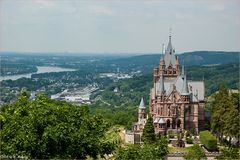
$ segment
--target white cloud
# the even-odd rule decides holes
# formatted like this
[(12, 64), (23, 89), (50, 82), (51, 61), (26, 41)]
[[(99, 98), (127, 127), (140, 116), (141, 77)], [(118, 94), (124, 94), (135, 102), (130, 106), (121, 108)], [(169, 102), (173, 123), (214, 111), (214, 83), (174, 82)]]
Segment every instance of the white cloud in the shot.
[(57, 1), (55, 0), (33, 0), (32, 2), (36, 4), (36, 5), (40, 5), (41, 7), (52, 8), (56, 5)]
[(90, 7), (92, 11), (96, 13), (96, 14), (109, 15), (113, 15), (114, 14), (113, 10), (107, 7), (103, 6), (93, 6), (91, 7)]

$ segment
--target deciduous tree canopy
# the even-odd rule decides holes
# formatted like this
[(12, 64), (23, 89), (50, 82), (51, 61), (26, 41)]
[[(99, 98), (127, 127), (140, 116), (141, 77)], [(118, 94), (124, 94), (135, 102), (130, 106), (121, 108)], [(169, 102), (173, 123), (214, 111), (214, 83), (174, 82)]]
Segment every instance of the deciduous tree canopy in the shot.
[(72, 158), (85, 159), (87, 155), (94, 157), (98, 155), (110, 154), (114, 148), (113, 144), (106, 140), (105, 131), (107, 130), (108, 126), (102, 117), (97, 115), (90, 115), (89, 110), (87, 106), (75, 106), (65, 102), (54, 101), (41, 94), (33, 101), (28, 101), (28, 93), (23, 92), (16, 103), (7, 105), (2, 107), (0, 115), (1, 125), (0, 135), (1, 137), (1, 154), (8, 156), (25, 156), (29, 158), (47, 159), (48, 158)]
[(221, 85), (219, 92), (215, 94), (215, 100), (213, 103), (212, 115), (211, 122), (211, 127), (213, 132), (217, 133), (217, 134), (221, 140), (222, 139), (224, 135), (230, 137), (229, 142), (233, 137), (238, 139), (239, 141), (239, 132), (240, 128), (239, 121), (240, 123), (239, 102), (239, 93), (229, 93), (228, 89), (223, 85)]

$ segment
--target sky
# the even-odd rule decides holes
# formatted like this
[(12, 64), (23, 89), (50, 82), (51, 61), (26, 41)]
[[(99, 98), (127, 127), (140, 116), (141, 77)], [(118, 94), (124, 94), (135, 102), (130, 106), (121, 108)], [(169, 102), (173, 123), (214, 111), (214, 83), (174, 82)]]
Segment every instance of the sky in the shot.
[(161, 53), (163, 43), (167, 45), (171, 27), (172, 43), (177, 53), (202, 50), (219, 51), (240, 51), (240, 0), (155, 0), (95, 0), (13, 0), (0, 0), (0, 51), (33, 52), (48, 52), (105, 53)]

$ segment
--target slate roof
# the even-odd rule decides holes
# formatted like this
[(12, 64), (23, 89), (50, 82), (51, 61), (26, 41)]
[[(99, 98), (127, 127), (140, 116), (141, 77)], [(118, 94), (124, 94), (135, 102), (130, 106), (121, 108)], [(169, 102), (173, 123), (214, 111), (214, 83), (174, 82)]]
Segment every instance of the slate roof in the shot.
[(158, 90), (157, 94), (159, 94), (163, 93), (165, 89), (164, 88), (164, 84), (163, 75), (161, 75), (159, 80), (159, 84), (160, 84), (158, 89), (157, 92)]
[(174, 53), (175, 52), (172, 46), (171, 40), (171, 36), (169, 36), (169, 40), (167, 48), (165, 51), (164, 58), (165, 64), (167, 68), (171, 63), (174, 69), (175, 67), (176, 69), (176, 57)]
[(165, 124), (166, 123), (164, 119), (162, 118), (161, 117), (158, 123), (161, 124)]
[[(183, 95), (183, 88), (184, 86), (187, 87), (188, 93), (189, 91), (191, 101), (196, 102), (200, 100), (204, 100), (204, 91), (205, 93), (204, 86), (204, 81), (189, 81), (187, 80), (184, 85), (184, 79), (185, 75), (180, 75), (175, 79), (164, 78), (164, 87), (167, 96), (170, 95), (173, 90), (173, 85), (175, 85), (177, 90), (179, 94)], [(159, 80), (156, 84), (156, 91), (158, 94), (160, 86)], [(152, 89), (152, 95), (154, 95), (154, 89)]]
[(144, 109), (145, 109), (145, 106), (144, 101), (142, 96), (141, 101), (139, 107), (139, 108)]

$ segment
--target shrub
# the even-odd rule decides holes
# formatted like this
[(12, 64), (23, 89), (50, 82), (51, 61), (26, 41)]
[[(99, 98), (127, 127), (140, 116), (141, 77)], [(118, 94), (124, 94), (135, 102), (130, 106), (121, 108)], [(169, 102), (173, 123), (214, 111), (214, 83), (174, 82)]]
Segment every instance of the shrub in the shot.
[(186, 143), (189, 144), (193, 144), (193, 142), (192, 138), (186, 138)]
[(124, 147), (120, 147), (118, 151), (115, 156), (115, 159), (118, 160), (143, 160), (150, 159), (148, 160), (160, 159), (164, 159), (165, 156), (168, 152), (168, 144), (167, 139), (163, 138), (159, 138), (161, 139), (152, 144), (144, 144), (143, 146), (137, 145), (129, 145)]
[(191, 132), (187, 130), (185, 133), (186, 138), (187, 137), (191, 137)]
[(217, 141), (216, 137), (212, 135), (209, 131), (204, 131), (200, 132), (200, 141), (209, 151), (213, 151), (217, 149)]
[(191, 128), (190, 131), (191, 134), (196, 135), (196, 129), (195, 128)]
[(199, 145), (195, 144), (190, 148), (190, 149), (186, 156), (183, 157), (187, 160), (200, 160), (207, 159), (204, 151), (203, 148), (202, 149)]
[(230, 159), (228, 160), (233, 159), (239, 159), (240, 149), (240, 148), (224, 148), (220, 150), (220, 155), (216, 158), (220, 160), (225, 160)]
[(174, 138), (174, 136), (173, 131), (169, 130), (171, 131), (168, 131), (168, 137), (170, 138)]

